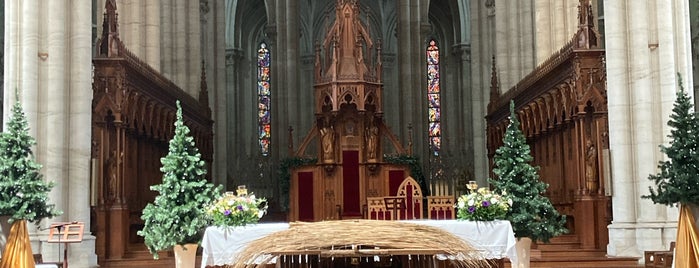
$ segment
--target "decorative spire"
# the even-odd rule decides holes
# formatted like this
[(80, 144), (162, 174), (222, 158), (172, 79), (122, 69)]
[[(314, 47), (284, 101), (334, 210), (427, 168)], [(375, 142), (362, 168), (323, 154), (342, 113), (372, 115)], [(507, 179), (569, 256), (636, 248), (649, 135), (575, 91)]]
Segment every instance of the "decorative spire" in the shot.
[(199, 101), (200, 105), (205, 109), (206, 109), (206, 113), (210, 116), (211, 114), (211, 110), (209, 106), (208, 90), (208, 86), (206, 80), (205, 63), (202, 59), (201, 66), (201, 79), (200, 84)]
[(594, 17), (593, 12), (592, 5), (589, 0), (580, 0), (580, 5), (579, 3), (578, 10), (579, 28), (576, 34), (577, 43), (576, 44), (576, 48), (583, 48), (587, 49), (594, 48), (598, 47), (598, 34), (594, 28)]
[(494, 54), (492, 57), (491, 79), (490, 98), (488, 106), (488, 110), (489, 112), (494, 111), (495, 108), (496, 110), (497, 102), (499, 101), (500, 95), (496, 65), (496, 59)]
[(290, 125), (289, 124), (288, 131), (288, 154), (290, 157), (294, 155), (294, 151), (293, 136), (293, 127)]
[(107, 0), (105, 3), (105, 10), (103, 22), (102, 36), (100, 38), (98, 48), (98, 55), (103, 56), (111, 57), (118, 56), (119, 52), (119, 47), (121, 42), (119, 38), (118, 23), (118, 15), (116, 12), (117, 8), (115, 0)]

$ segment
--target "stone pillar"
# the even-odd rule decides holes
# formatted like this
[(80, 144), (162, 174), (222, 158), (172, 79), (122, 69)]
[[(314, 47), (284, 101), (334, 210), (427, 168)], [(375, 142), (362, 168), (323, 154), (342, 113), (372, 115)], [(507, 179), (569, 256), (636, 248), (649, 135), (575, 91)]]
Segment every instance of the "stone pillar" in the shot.
[(606, 42), (607, 76), (615, 78), (608, 80), (608, 99), (610, 136), (612, 196), (614, 218), (609, 228), (610, 241), (608, 247), (608, 254), (614, 256), (641, 256), (643, 251), (664, 248), (675, 238), (677, 211), (661, 205), (653, 205), (651, 201), (638, 197), (649, 194), (648, 186), (653, 184), (647, 179), (650, 174), (657, 173), (657, 162), (665, 157), (658, 149), (658, 144), (668, 144), (667, 136), (670, 130), (666, 124), (673, 107), (674, 95), (678, 87), (674, 73), (679, 71), (686, 80), (692, 68), (688, 65), (690, 54), (687, 34), (689, 25), (675, 18), (686, 18), (688, 14), (687, 2), (680, 4), (662, 1), (647, 1), (628, 3), (613, 1), (604, 1)]
[[(39, 57), (40, 69), (46, 73), (46, 94), (45, 103), (40, 111), (41, 116), (38, 120), (44, 124), (47, 130), (53, 130), (50, 135), (46, 135), (43, 143), (38, 143), (42, 150), (35, 155), (44, 155), (43, 170), (47, 180), (56, 180), (56, 184), (49, 198), (59, 207), (66, 207), (67, 196), (62, 195), (70, 191), (67, 181), (57, 181), (65, 172), (66, 149), (65, 144), (66, 132), (54, 130), (65, 129), (67, 116), (65, 108), (69, 93), (66, 82), (70, 76), (66, 76), (64, 70), (68, 65), (66, 59), (70, 54), (65, 55), (67, 37), (70, 25), (66, 25), (66, 10), (67, 2), (63, 0), (46, 2), (51, 13), (47, 30), (50, 34), (45, 37), (45, 45), (39, 51)], [(63, 215), (53, 220), (64, 221), (69, 220)]]
[[(242, 51), (230, 48), (226, 49), (225, 64), (226, 65), (225, 72), (226, 86), (223, 90), (222, 95), (226, 101), (217, 99), (216, 102), (217, 109), (221, 111), (226, 115), (225, 122), (221, 122), (221, 125), (216, 130), (223, 128), (222, 133), (241, 133), (244, 129), (244, 125), (240, 124), (244, 118), (242, 111), (244, 111), (238, 102), (243, 102), (248, 99), (241, 95), (245, 93), (240, 87), (240, 76), (243, 71), (239, 68), (243, 59)], [(233, 176), (238, 164), (238, 158), (244, 157), (239, 153), (234, 152), (245, 152), (237, 145), (248, 143), (243, 139), (244, 135), (231, 135), (231, 137), (220, 137), (215, 135), (216, 141), (219, 145), (215, 148), (225, 148), (224, 154), (233, 153), (231, 159), (227, 159), (227, 161), (220, 172), (224, 175), (226, 181)]]
[(185, 44), (187, 57), (184, 68), (187, 81), (187, 84), (178, 84), (182, 88), (192, 96), (197, 98), (200, 90), (201, 74), (201, 38), (200, 15), (200, 1), (186, 1), (187, 19), (186, 18), (187, 31)]
[(92, 73), (91, 64), (92, 60), (91, 31), (91, 26), (86, 23), (91, 20), (91, 8), (87, 1), (70, 1), (71, 35), (65, 38), (71, 38), (69, 55), (70, 63), (70, 85), (68, 91), (70, 106), (69, 104), (66, 117), (70, 119), (67, 127), (62, 128), (68, 137), (69, 147), (67, 153), (67, 174), (64, 178), (67, 182), (69, 190), (65, 195), (69, 209), (66, 216), (67, 220), (85, 222), (85, 234), (81, 243), (70, 247), (70, 267), (94, 267), (97, 263), (97, 257), (95, 253), (95, 238), (90, 232), (91, 228), (90, 215), (90, 192), (85, 190), (90, 188), (91, 128), (92, 106), (92, 89), (91, 85)]
[(571, 40), (572, 36), (577, 31), (578, 23), (577, 19), (579, 0), (547, 0), (543, 1), (535, 1), (534, 14), (535, 14), (536, 54), (536, 61), (535, 65), (539, 65)]
[(187, 0), (174, 0), (173, 5), (173, 18), (172, 16), (173, 34), (169, 37), (173, 39), (173, 50), (171, 55), (172, 59), (172, 76), (171, 80), (177, 85), (189, 93), (188, 89), (186, 87), (188, 84), (187, 73), (186, 75), (187, 69), (186, 65), (188, 52), (186, 51), (187, 35), (186, 28), (187, 30), (187, 11), (186, 13)]
[[(143, 10), (145, 10), (145, 26), (144, 24), (145, 31), (141, 31), (144, 33), (145, 49), (144, 47), (145, 57), (143, 60), (156, 70), (160, 71), (161, 59), (161, 46), (160, 42), (161, 38), (161, 16), (160, 1), (144, 1), (141, 3), (145, 6)], [(161, 1), (165, 3), (169, 1)]]
[(225, 19), (226, 15), (225, 10), (225, 3), (221, 1), (209, 1), (209, 10), (206, 22), (204, 24), (206, 31), (206, 44), (212, 44), (205, 49), (208, 53), (203, 56), (207, 65), (207, 74), (209, 89), (209, 95), (211, 108), (213, 113), (212, 118), (214, 121), (214, 158), (212, 179), (214, 183), (221, 184), (226, 188), (228, 159), (227, 142), (229, 135), (227, 135), (227, 126), (228, 114), (227, 110), (228, 94), (228, 85), (234, 84), (226, 81), (227, 77), (226, 68), (228, 64), (228, 56), (225, 49), (225, 35), (221, 34), (226, 30)]
[[(495, 27), (494, 25), (495, 5), (494, 1), (488, 1), (484, 2), (476, 1), (472, 1), (470, 9), (471, 25), (473, 24), (471, 40), (473, 40), (471, 51), (471, 89), (474, 103), (473, 114), (474, 130), (477, 123), (485, 124), (484, 118), (487, 113), (486, 109), (489, 99), (492, 59), (494, 52)], [(474, 178), (486, 178), (489, 173), (486, 145), (487, 141), (485, 131), (485, 127), (482, 127), (482, 141), (474, 131), (474, 147), (473, 151), (474, 157)], [(479, 156), (478, 152), (483, 152)]]
[[(56, 221), (80, 221), (86, 224), (84, 239), (82, 243), (71, 244), (69, 252), (70, 267), (95, 267), (97, 263), (95, 252), (94, 237), (90, 232), (90, 202), (88, 189), (90, 185), (89, 175), (91, 123), (91, 61), (92, 49), (91, 30), (92, 2), (88, 0), (77, 0), (70, 2), (63, 0), (46, 2), (47, 6), (43, 7), (44, 2), (36, 0), (15, 0), (6, 2), (7, 47), (5, 57), (6, 80), (4, 93), (5, 107), (4, 116), (10, 116), (9, 110), (16, 100), (15, 89), (20, 93), (19, 99), (23, 105), (32, 136), (38, 141), (34, 151), (37, 162), (45, 166), (41, 171), (46, 180), (54, 181), (56, 185), (49, 195), (50, 201), (65, 213), (57, 218), (42, 221), (43, 226)], [(31, 231), (30, 238), (35, 253), (42, 253), (45, 261), (57, 261), (58, 245), (46, 243), (47, 231)]]
[(161, 25), (159, 37), (161, 41), (162, 51), (160, 52), (161, 56), (161, 73), (166, 77), (172, 81), (174, 81), (173, 64), (173, 42), (174, 38), (173, 27), (173, 1), (160, 1), (160, 7)]

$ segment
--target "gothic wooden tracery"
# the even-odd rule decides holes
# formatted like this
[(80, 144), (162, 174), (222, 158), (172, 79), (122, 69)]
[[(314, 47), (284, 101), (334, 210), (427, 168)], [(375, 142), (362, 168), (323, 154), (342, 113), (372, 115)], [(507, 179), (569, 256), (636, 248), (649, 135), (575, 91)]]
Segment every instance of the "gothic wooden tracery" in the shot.
[[(381, 41), (374, 42), (359, 17), (360, 8), (357, 0), (337, 0), (336, 5), (336, 18), (322, 42), (316, 42), (314, 72), (315, 124), (297, 150), (291, 150), (295, 157), (317, 155), (318, 161), (316, 165), (299, 168), (292, 172), (289, 220), (321, 220), (363, 217), (367, 197), (388, 196), (390, 180), (397, 182), (396, 187), (408, 175), (406, 167), (384, 163), (383, 158), (386, 148), (392, 148), (391, 153), (406, 154), (405, 150), (397, 138), (385, 124), (383, 119), (381, 71)], [(317, 152), (310, 151), (313, 141), (317, 141)]]
[(95, 217), (92, 226), (97, 238), (96, 249), (101, 263), (127, 258), (131, 251), (144, 248), (142, 239), (135, 234), (142, 227), (141, 212), (147, 203), (152, 201), (157, 193), (150, 190), (150, 186), (160, 183), (162, 176), (160, 158), (167, 154), (169, 139), (174, 135), (175, 107), (176, 100), (180, 100), (183, 108), (185, 123), (189, 128), (203, 160), (210, 166), (213, 152), (211, 111), (208, 106), (207, 86), (203, 82), (199, 101), (186, 93), (126, 49), (119, 36), (115, 1), (107, 1), (102, 35), (98, 43), (97, 55), (93, 59), (94, 66), (92, 132), (93, 183), (96, 187), (97, 202), (93, 207)]
[[(606, 227), (611, 217), (608, 190), (605, 186), (609, 179), (604, 170), (609, 167), (608, 151), (609, 147), (606, 89), (605, 51), (598, 47), (596, 34), (592, 20), (587, 17), (581, 20), (578, 32), (571, 41), (503, 95), (499, 94), (496, 69), (494, 62), (491, 90), (491, 100), (488, 106), (487, 125), (487, 140), (488, 156), (492, 167), (495, 150), (502, 145), (503, 136), (508, 123), (508, 101), (514, 100), (522, 129), (532, 150), (533, 165), (540, 167), (540, 178), (549, 184), (547, 195), (559, 211), (568, 216), (569, 239), (580, 244), (582, 248), (604, 249), (608, 241)], [(580, 16), (591, 14), (590, 1), (581, 1)]]

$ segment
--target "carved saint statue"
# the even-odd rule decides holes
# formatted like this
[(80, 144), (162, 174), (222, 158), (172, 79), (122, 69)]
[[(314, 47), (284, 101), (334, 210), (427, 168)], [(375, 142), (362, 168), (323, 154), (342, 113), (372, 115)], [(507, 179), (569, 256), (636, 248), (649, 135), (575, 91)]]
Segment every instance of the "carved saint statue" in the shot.
[(112, 150), (106, 162), (106, 167), (107, 189), (107, 200), (111, 202), (115, 201), (117, 193), (117, 185), (118, 187), (117, 178), (117, 162), (116, 151)]
[(334, 138), (334, 131), (331, 125), (327, 125), (320, 129), (321, 138), (321, 142), (323, 153), (323, 158), (324, 162), (333, 162), (334, 158), (333, 156)]
[(379, 132), (377, 125), (372, 124), (367, 128), (366, 132), (367, 138), (366, 136), (367, 142), (366, 146), (367, 152), (367, 159), (370, 160), (376, 160), (376, 154), (378, 143), (377, 144)]
[(598, 190), (597, 171), (597, 151), (592, 141), (588, 139), (586, 142), (586, 146), (585, 153), (586, 151), (585, 162), (585, 174), (587, 189), (591, 192), (595, 192)]

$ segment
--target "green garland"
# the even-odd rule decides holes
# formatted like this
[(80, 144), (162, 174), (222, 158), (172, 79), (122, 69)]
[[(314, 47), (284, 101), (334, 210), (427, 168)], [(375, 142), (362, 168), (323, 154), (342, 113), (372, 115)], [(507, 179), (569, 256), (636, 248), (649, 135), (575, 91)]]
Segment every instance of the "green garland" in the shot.
[(429, 195), (428, 189), (425, 177), (423, 173), (419, 158), (409, 155), (384, 155), (384, 161), (393, 164), (406, 165), (410, 167), (410, 173), (413, 178), (417, 181), (421, 188), (423, 196)]
[[(288, 157), (290, 158), (285, 158), (280, 161), (278, 172), (278, 177), (280, 190), (282, 194), (288, 194), (290, 189), (291, 170), (297, 167), (315, 164), (318, 161), (317, 158), (303, 157)], [(282, 208), (286, 208), (288, 205), (288, 198), (281, 198), (279, 204)]]

